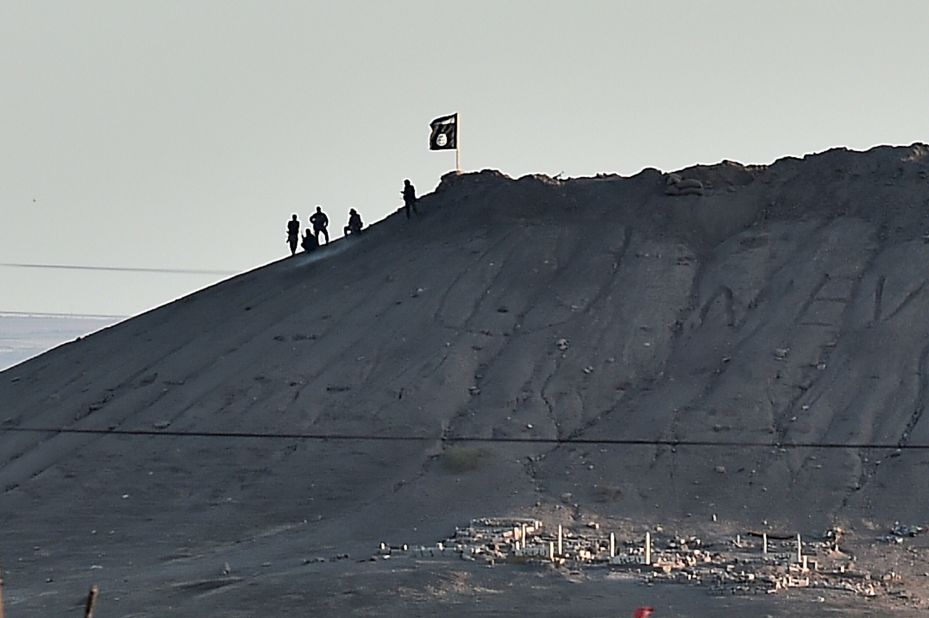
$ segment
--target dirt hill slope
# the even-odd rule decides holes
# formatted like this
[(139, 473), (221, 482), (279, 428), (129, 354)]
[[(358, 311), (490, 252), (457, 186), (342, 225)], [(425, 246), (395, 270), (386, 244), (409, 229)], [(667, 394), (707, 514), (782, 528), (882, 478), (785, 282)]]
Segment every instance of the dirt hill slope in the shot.
[[(167, 569), (192, 576), (230, 560), (275, 561), (292, 555), (372, 546), (384, 538), (433, 543), (473, 516), (504, 514), (562, 518), (614, 517), (634, 522), (718, 519), (748, 526), (764, 519), (809, 532), (839, 522), (924, 520), (929, 492), (929, 451), (856, 448), (780, 448), (769, 445), (805, 443), (929, 444), (929, 423), (922, 414), (929, 397), (929, 147), (921, 144), (856, 152), (841, 150), (749, 168), (730, 162), (681, 170), (681, 178), (701, 181), (704, 195), (668, 195), (668, 177), (652, 169), (630, 178), (611, 176), (561, 181), (539, 176), (511, 180), (493, 171), (446, 177), (435, 193), (422, 198), (420, 218), (389, 217), (356, 240), (341, 240), (316, 255), (283, 259), (0, 373), (0, 427), (109, 429), (169, 432), (234, 432), (242, 437), (139, 436), (0, 431), (0, 559), (20, 570), (24, 584), (99, 566), (113, 582)], [(625, 439), (715, 442), (726, 446), (447, 442), (438, 439), (440, 437)], [(428, 439), (422, 440), (314, 440), (241, 436), (294, 433)]]

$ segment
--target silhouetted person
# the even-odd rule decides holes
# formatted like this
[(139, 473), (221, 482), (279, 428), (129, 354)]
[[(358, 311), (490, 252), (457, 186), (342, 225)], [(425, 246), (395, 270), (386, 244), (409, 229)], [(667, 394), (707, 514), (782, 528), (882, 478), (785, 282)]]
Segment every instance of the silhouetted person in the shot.
[(350, 214), (348, 222), (343, 231), (344, 235), (354, 234), (358, 234), (362, 231), (363, 224), (360, 216), (355, 209), (350, 209)]
[(291, 253), (294, 256), (298, 245), (300, 233), (300, 223), (296, 214), (292, 214), (292, 218), (287, 224), (287, 241), (290, 247)]
[(302, 248), (307, 252), (311, 252), (318, 248), (318, 243), (316, 235), (311, 233), (310, 229), (307, 228), (303, 237), (301, 243)]
[(408, 220), (411, 216), (410, 212), (412, 207), (412, 211), (418, 214), (416, 207), (416, 199), (415, 188), (407, 178), (404, 182), (404, 187), (402, 193), (404, 201), (405, 210)]
[(326, 214), (322, 212), (321, 207), (317, 205), (316, 211), (310, 218), (309, 220), (312, 225), (314, 234), (318, 244), (320, 231), (325, 237), (327, 245), (329, 243), (328, 226), (329, 220)]

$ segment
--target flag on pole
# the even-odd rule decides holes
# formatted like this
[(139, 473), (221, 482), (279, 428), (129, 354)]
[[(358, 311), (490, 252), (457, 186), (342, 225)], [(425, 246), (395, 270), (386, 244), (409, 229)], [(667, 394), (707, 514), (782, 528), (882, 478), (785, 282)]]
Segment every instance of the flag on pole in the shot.
[(440, 117), (435, 119), (430, 123), (431, 131), (429, 140), (430, 150), (442, 150), (457, 149), (457, 135), (458, 113)]

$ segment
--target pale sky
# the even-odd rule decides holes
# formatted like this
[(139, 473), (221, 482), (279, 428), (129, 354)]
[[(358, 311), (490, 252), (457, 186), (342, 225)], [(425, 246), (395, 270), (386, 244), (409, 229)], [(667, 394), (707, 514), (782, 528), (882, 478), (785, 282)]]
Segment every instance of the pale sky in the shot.
[[(425, 194), (454, 166), (454, 153), (427, 150), (428, 122), (438, 116), (459, 111), (462, 166), (468, 171), (494, 167), (514, 177), (533, 172), (579, 176), (608, 172), (632, 174), (647, 166), (669, 169), (729, 159), (755, 164), (843, 145), (860, 150), (878, 144), (929, 141), (929, 76), (925, 47), (929, 10), (927, 0), (667, 1), (390, 0), (258, 1), (0, 0), (0, 263), (240, 271), (286, 256), (284, 224), (294, 212), (304, 221), (317, 203), (329, 213), (334, 230), (340, 230), (352, 206), (370, 223), (399, 207), (402, 180), (408, 177)], [(0, 266), (0, 310), (131, 315), (219, 279), (220, 275), (34, 269)]]

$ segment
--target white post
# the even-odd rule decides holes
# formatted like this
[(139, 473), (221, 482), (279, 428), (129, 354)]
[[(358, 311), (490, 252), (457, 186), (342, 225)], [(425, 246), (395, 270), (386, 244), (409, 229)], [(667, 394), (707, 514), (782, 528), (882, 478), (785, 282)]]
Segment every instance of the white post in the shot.
[(801, 564), (803, 560), (802, 553), (802, 543), (801, 536), (798, 532), (797, 537), (797, 562)]
[(3, 583), (2, 572), (0, 572), (0, 618), (4, 618), (3, 592)]
[(558, 527), (557, 546), (557, 552), (559, 556), (563, 556), (563, 529), (560, 523)]
[(645, 537), (645, 565), (651, 565), (651, 539), (650, 532), (646, 532)]
[(611, 558), (615, 557), (616, 553), (615, 552), (615, 534), (611, 532), (610, 535), (610, 547), (609, 545), (610, 552), (610, 556)]
[(768, 551), (768, 542), (767, 533), (763, 533), (763, 556), (767, 557)]
[(527, 546), (527, 526), (525, 523), (521, 525), (521, 537), (524, 550)]
[(549, 560), (553, 562), (555, 561), (554, 543), (553, 542), (549, 542)]
[(85, 618), (93, 618), (96, 604), (99, 593), (99, 589), (97, 585), (93, 585), (90, 589), (85, 606), (85, 612), (84, 614)]

